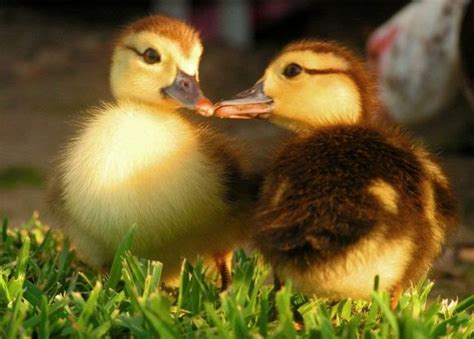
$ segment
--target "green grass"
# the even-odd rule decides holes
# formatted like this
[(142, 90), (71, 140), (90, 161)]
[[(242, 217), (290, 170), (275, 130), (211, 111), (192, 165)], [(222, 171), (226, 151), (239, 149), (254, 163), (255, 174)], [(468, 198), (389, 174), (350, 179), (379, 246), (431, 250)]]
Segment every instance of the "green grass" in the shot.
[(0, 169), (0, 187), (6, 189), (15, 188), (19, 186), (24, 186), (37, 187), (43, 185), (45, 180), (39, 171), (33, 168), (27, 167), (8, 167), (6, 168)]
[(425, 281), (403, 295), (397, 308), (393, 313), (389, 307), (389, 299), (386, 293), (374, 292), (371, 302), (349, 300), (334, 302), (306, 297), (292, 292), (290, 284), (275, 294), (268, 282), (269, 268), (257, 257), (249, 257), (242, 251), (235, 252), (232, 289), (220, 294), (214, 279), (206, 276), (202, 263), (198, 262), (194, 267), (184, 261), (179, 290), (164, 290), (160, 287), (161, 263), (140, 259), (127, 252), (134, 235), (131, 231), (124, 240), (108, 276), (101, 276), (81, 265), (60, 235), (50, 230), (34, 218), (20, 229), (11, 229), (3, 222), (0, 237), (0, 338), (30, 337), (91, 337), (184, 338), (208, 337), (231, 338), (256, 338), (260, 337), (289, 338), (303, 337), (318, 338), (344, 337), (351, 338), (391, 337), (412, 338), (439, 337), (474, 338), (474, 295), (462, 301), (444, 301), (427, 302), (432, 283)]

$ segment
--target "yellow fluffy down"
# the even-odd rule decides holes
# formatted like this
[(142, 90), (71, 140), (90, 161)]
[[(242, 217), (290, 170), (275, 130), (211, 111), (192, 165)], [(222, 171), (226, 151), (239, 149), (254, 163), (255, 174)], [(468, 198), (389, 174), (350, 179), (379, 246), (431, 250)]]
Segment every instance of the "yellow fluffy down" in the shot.
[(398, 198), (399, 200), (398, 194), (393, 186), (381, 179), (375, 179), (370, 185), (368, 189), (369, 193), (373, 194), (378, 200), (382, 207), (389, 212), (394, 214), (398, 213)]
[[(142, 107), (136, 103), (122, 102), (118, 105), (106, 107), (100, 111), (88, 122), (80, 135), (67, 147), (62, 164), (65, 207), (70, 217), (66, 230), (83, 259), (90, 264), (99, 267), (110, 262), (119, 243), (129, 228), (136, 223), (138, 227), (133, 249), (137, 255), (162, 261), (167, 278), (172, 280), (179, 270), (182, 257), (187, 257), (192, 260), (196, 253), (210, 257), (217, 252), (224, 253), (232, 242), (239, 238), (235, 226), (236, 221), (229, 216), (228, 208), (222, 199), (221, 169), (217, 167), (200, 151), (197, 137), (190, 125), (176, 114), (150, 110), (150, 106)], [(227, 231), (215, 232), (225, 226)]]
[(306, 294), (335, 299), (345, 298), (368, 299), (373, 289), (375, 276), (379, 276), (380, 280), (379, 289), (390, 291), (403, 276), (415, 246), (409, 238), (389, 241), (383, 234), (377, 234), (362, 240), (353, 246), (344, 256), (335, 258), (320, 265), (315, 265), (302, 274), (288, 267), (284, 271), (277, 272), (282, 279), (291, 278), (295, 290)]

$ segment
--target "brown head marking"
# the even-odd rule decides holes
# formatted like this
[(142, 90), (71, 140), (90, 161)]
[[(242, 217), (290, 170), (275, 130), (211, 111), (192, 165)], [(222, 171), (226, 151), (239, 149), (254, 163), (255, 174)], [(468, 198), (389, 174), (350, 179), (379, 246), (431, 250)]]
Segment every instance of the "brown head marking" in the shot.
[(200, 38), (199, 33), (190, 26), (180, 20), (160, 15), (153, 15), (141, 19), (124, 28), (119, 35), (117, 41), (121, 41), (126, 36), (134, 33), (138, 33), (144, 31), (150, 31), (170, 39), (177, 42), (186, 56), (190, 55), (193, 47), (196, 42), (200, 42)]

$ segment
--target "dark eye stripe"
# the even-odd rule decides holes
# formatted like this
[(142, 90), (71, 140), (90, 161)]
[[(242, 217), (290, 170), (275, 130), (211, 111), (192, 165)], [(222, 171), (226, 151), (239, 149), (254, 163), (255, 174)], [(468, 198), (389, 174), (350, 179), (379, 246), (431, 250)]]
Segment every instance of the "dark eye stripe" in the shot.
[(143, 54), (139, 52), (136, 48), (130, 46), (126, 46), (124, 47), (136, 53), (137, 55), (142, 56), (143, 56)]
[(335, 74), (345, 74), (350, 75), (351, 73), (350, 71), (337, 69), (330, 68), (328, 69), (313, 69), (303, 68), (304, 72), (311, 75), (316, 75)]

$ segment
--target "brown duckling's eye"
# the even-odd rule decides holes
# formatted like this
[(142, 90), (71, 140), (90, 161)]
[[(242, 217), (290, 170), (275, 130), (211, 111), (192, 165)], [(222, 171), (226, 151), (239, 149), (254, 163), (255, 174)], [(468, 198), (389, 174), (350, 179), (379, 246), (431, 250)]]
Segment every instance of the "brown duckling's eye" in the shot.
[(294, 63), (290, 63), (292, 64), (287, 65), (284, 70), (283, 73), (284, 76), (288, 78), (292, 78), (300, 74), (303, 70), (303, 68), (299, 65)]
[(147, 48), (143, 54), (143, 57), (144, 61), (148, 64), (154, 64), (160, 62), (161, 60), (160, 54), (154, 49), (152, 48)]

